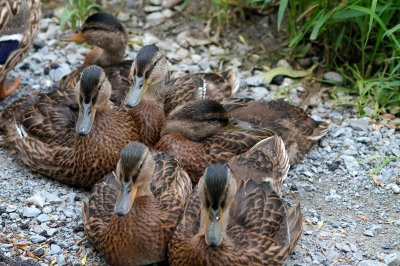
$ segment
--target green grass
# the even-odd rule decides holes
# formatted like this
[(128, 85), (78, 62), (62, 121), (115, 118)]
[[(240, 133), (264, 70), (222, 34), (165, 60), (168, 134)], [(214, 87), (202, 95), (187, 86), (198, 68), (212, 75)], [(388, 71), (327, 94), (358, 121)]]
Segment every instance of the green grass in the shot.
[(92, 0), (68, 0), (67, 4), (64, 8), (60, 20), (60, 25), (63, 30), (67, 25), (70, 21), (70, 27), (74, 30), (81, 25), (84, 20), (93, 12), (101, 10), (101, 6)]
[(276, 0), (209, 0), (211, 14), (212, 18), (217, 20), (218, 25), (225, 26), (229, 24), (232, 20), (234, 20), (238, 13), (242, 18), (247, 10), (256, 11), (261, 13), (272, 6), (275, 6), (278, 1)]
[[(347, 92), (357, 94), (359, 99), (356, 105), (361, 115), (377, 116), (383, 113), (400, 114), (400, 24), (398, 19), (400, 15), (400, 1), (376, 0), (352, 0), (344, 1), (312, 0), (281, 0), (278, 11), (278, 28), (285, 26), (289, 36), (288, 45), (291, 49), (292, 55), (296, 55), (300, 49), (303, 55), (309, 53), (313, 46), (321, 45), (322, 61), (326, 63), (327, 68), (341, 72), (347, 81)], [(374, 111), (367, 114), (366, 109)], [(285, 14), (288, 22), (284, 23)]]

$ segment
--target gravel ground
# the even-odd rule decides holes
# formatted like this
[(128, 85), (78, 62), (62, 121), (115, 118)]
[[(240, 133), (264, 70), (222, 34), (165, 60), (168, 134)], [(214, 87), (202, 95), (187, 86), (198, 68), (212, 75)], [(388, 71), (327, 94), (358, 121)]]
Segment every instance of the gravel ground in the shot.
[[(358, 116), (352, 107), (336, 106), (334, 101), (326, 100), (313, 106), (311, 112), (315, 119), (332, 119), (332, 130), (309, 153), (302, 163), (292, 167), (285, 184), (284, 192), (288, 205), (301, 201), (305, 219), (304, 233), (286, 265), (400, 265), (400, 183), (399, 179), (400, 167), (399, 160), (391, 162), (372, 178), (370, 171), (379, 165), (384, 159), (376, 156), (400, 156), (400, 132), (392, 128)], [(8, 256), (16, 256), (23, 259), (33, 258), (42, 265), (105, 265), (99, 254), (94, 251), (91, 243), (85, 240), (81, 216), (82, 201), (89, 193), (34, 174), (11, 157), (6, 150), (0, 148), (0, 181), (0, 252)], [(270, 99), (283, 93), (293, 103), (300, 104), (300, 97), (307, 86), (285, 77), (279, 86), (267, 84), (261, 73), (243, 67), (239, 55), (249, 49), (238, 44), (241, 48), (223, 43), (223, 48), (213, 45), (191, 47), (187, 32), (181, 31), (167, 38), (156, 29), (158, 25), (167, 23), (175, 11), (168, 9), (163, 11), (155, 10), (142, 19), (133, 15), (121, 13), (118, 17), (129, 25), (137, 27), (131, 31), (132, 41), (142, 40), (144, 44), (155, 43), (167, 51), (167, 57), (176, 76), (185, 72), (210, 71), (217, 70), (224, 61), (226, 67), (236, 68), (241, 79), (241, 88), (237, 96)], [(21, 76), (22, 86), (14, 95), (0, 102), (0, 111), (17, 99), (36, 90), (47, 91), (63, 76), (81, 64), (87, 48), (73, 44), (62, 44), (55, 40), (59, 33), (56, 18), (41, 20), (41, 31), (29, 56), (9, 74)], [(134, 58), (140, 46), (134, 45), (127, 50), (127, 57)], [(136, 28), (146, 29), (143, 35), (135, 33)], [(280, 65), (288, 64), (281, 60)]]

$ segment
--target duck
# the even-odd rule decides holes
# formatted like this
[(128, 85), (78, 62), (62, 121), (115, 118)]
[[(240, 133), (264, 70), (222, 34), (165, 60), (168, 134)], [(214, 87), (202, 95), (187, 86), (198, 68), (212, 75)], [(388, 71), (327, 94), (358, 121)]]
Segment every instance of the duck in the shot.
[(40, 4), (40, 0), (22, 0), (18, 1), (0, 0), (1, 13), (0, 20), (0, 99), (4, 98), (12, 94), (18, 87), (20, 82), (20, 78), (16, 78), (11, 86), (7, 88), (7, 73), (11, 70), (24, 58), (32, 45), (34, 39), (37, 35), (39, 28), (39, 24), (41, 13)]
[(233, 157), (247, 151), (259, 141), (275, 134), (274, 132), (266, 128), (257, 128), (248, 123), (233, 119), (220, 103), (215, 100), (208, 99), (191, 101), (173, 110), (166, 119), (160, 133), (160, 139), (154, 147), (157, 150), (167, 152), (175, 156), (182, 166), (187, 172), (191, 178), (193, 183), (196, 184), (207, 166), (212, 163), (224, 163)]
[(287, 102), (282, 99), (268, 101), (262, 100), (255, 100), (247, 98), (241, 99), (232, 97), (230, 98), (225, 98), (220, 102), (233, 118), (247, 122), (258, 127), (267, 127), (283, 138), (290, 160), (290, 164), (293, 165), (300, 162), (315, 143), (324, 136), (326, 135), (330, 128), (331, 120), (323, 120), (317, 121), (312, 118), (302, 109)]
[[(66, 33), (59, 37), (62, 41), (85, 42), (96, 47), (86, 55), (84, 63), (82, 67), (63, 77), (59, 84), (57, 90), (72, 94), (76, 83), (79, 79), (79, 75), (86, 66), (92, 64), (100, 66), (104, 69), (107, 77), (112, 85), (111, 101), (117, 105), (121, 105), (129, 90), (132, 85), (133, 77), (133, 70), (136, 64), (134, 60), (124, 60), (125, 49), (128, 41), (127, 32), (122, 23), (110, 13), (102, 12), (98, 12), (88, 17), (80, 28), (74, 33)], [(139, 129), (143, 143), (151, 147), (155, 145), (159, 138), (159, 134), (165, 117), (161, 106), (153, 101), (144, 101), (134, 108), (130, 108), (128, 112), (136, 122), (142, 126)]]
[(60, 81), (57, 88), (59, 90), (68, 90), (73, 91), (83, 69), (90, 65), (97, 65), (103, 68), (107, 77), (111, 83), (113, 88), (111, 98), (112, 102), (119, 105), (123, 100), (132, 82), (132, 77), (130, 77), (133, 60), (124, 60), (125, 52), (128, 42), (128, 35), (125, 27), (118, 19), (111, 14), (106, 12), (99, 12), (91, 15), (85, 20), (81, 27), (74, 32), (68, 32), (59, 36), (60, 40), (68, 42), (85, 42), (95, 47), (86, 54), (83, 65), (79, 68), (71, 73), (63, 77)]
[(162, 50), (154, 44), (144, 46), (139, 50), (136, 59), (132, 68), (133, 83), (126, 96), (124, 102), (125, 106), (132, 108), (139, 104), (142, 99), (151, 100), (157, 103), (163, 107), (165, 116), (177, 107), (186, 103), (191, 100), (208, 99), (213, 99), (218, 101), (235, 94), (239, 87), (239, 83), (237, 78), (235, 72), (230, 69), (225, 71), (220, 74), (214, 73), (199, 73), (187, 74), (181, 77), (175, 79), (169, 80), (168, 63)]
[(182, 217), (168, 245), (168, 257), (170, 265), (283, 265), (295, 247), (301, 235), (303, 220), (300, 204), (290, 209), (285, 203), (281, 196), (281, 186), (289, 168), (288, 159), (282, 139), (275, 135), (259, 142), (247, 152), (233, 159), (228, 164), (212, 164), (206, 168), (197, 186), (189, 198)]
[[(0, 146), (9, 147), (15, 157), (35, 172), (74, 186), (90, 188), (100, 179), (115, 168), (118, 161), (120, 152), (128, 142), (140, 139), (138, 126), (124, 108), (115, 105), (110, 101), (111, 85), (102, 68), (92, 64), (81, 73), (80, 81), (76, 84), (75, 93), (78, 110), (76, 117), (73, 116), (74, 112), (70, 111), (69, 107), (52, 98), (47, 102), (41, 102), (34, 104), (30, 111), (21, 115), (22, 119), (16, 122), (15, 118), (2, 119), (0, 128), (4, 132), (0, 137)], [(62, 95), (60, 99), (67, 99)]]
[(168, 243), (182, 215), (185, 204), (192, 190), (192, 185), (190, 179), (179, 163), (172, 155), (153, 151), (140, 142), (135, 141), (126, 145), (122, 151), (115, 172), (110, 173), (94, 186), (88, 200), (84, 202), (82, 210), (83, 224), (87, 236), (109, 264), (117, 266), (136, 265), (145, 265), (160, 262), (166, 259)]

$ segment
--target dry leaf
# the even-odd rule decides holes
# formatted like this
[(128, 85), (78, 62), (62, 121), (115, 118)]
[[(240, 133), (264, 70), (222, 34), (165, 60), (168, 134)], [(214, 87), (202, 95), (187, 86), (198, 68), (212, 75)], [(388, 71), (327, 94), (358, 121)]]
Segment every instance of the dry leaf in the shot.
[(186, 41), (192, 46), (197, 46), (206, 45), (211, 43), (211, 41), (207, 39), (197, 39), (189, 36), (189, 37), (186, 38)]
[(385, 187), (382, 181), (378, 180), (376, 175), (372, 175), (371, 177), (374, 182), (376, 186), (384, 188)]
[(86, 265), (87, 259), (87, 257), (88, 253), (85, 253), (85, 254), (81, 260), (81, 262), (80, 260), (81, 265)]
[(377, 124), (373, 123), (372, 126), (372, 127), (374, 130), (378, 130), (383, 127), (385, 126), (382, 124)]
[(368, 217), (364, 215), (360, 214), (362, 215), (357, 215), (358, 218), (364, 221), (367, 221), (368, 219)]
[(396, 119), (396, 116), (392, 115), (394, 114), (384, 113), (386, 114), (381, 114), (380, 116), (381, 118), (386, 119), (392, 120)]
[(318, 224), (317, 230), (320, 231), (320, 230), (323, 226), (324, 225), (324, 221), (319, 221)]

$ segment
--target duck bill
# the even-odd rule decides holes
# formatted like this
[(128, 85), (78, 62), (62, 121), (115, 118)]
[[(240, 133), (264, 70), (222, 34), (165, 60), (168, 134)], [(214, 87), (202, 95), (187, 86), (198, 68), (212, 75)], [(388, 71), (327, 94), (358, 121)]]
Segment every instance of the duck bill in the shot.
[(118, 194), (116, 202), (114, 209), (115, 213), (119, 216), (123, 216), (129, 213), (130, 210), (134, 202), (136, 196), (137, 190), (137, 186), (136, 186), (131, 182), (125, 183), (125, 182), (121, 184), (121, 188)]
[(81, 136), (85, 136), (90, 133), (94, 120), (96, 111), (91, 102), (89, 103), (83, 103), (81, 107), (76, 125), (76, 132)]
[(144, 79), (144, 76), (140, 77), (136, 75), (134, 84), (130, 89), (126, 97), (124, 103), (127, 107), (134, 107), (138, 105), (145, 94), (148, 86)]
[(211, 207), (209, 210), (209, 221), (206, 226), (205, 240), (208, 246), (214, 247), (219, 246), (222, 242), (223, 238), (222, 233), (223, 235), (223, 212), (220, 208), (217, 210), (213, 210)]
[(63, 41), (78, 42), (82, 42), (86, 40), (86, 39), (85, 35), (81, 32), (73, 33), (75, 32), (69, 32), (64, 34), (63, 34), (59, 36), (59, 39)]
[(230, 118), (229, 121), (229, 122), (225, 127), (226, 130), (239, 130), (250, 129), (254, 127), (254, 125), (248, 122), (240, 120), (234, 118)]

